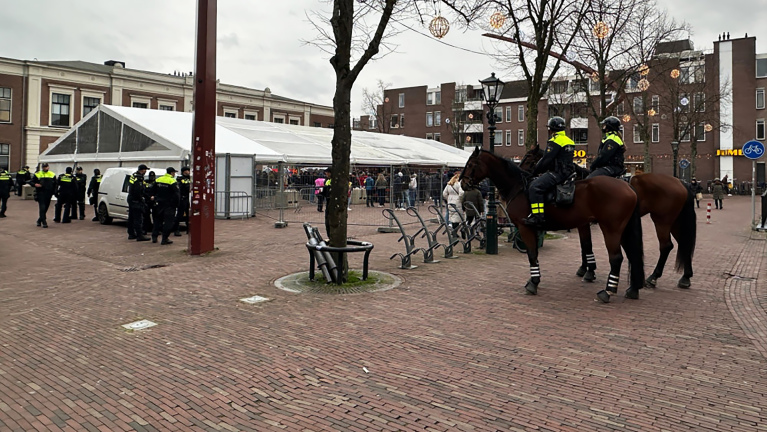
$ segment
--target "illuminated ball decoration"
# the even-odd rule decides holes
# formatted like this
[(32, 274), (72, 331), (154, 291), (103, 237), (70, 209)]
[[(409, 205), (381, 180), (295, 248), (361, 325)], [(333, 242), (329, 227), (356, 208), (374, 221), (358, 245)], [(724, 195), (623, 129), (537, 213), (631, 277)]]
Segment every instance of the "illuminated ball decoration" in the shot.
[(680, 73), (679, 69), (674, 69), (670, 72), (670, 76), (675, 79), (679, 78), (680, 74)]
[(599, 82), (599, 75), (595, 72), (591, 74), (591, 80), (596, 83), (597, 82)]
[(645, 78), (640, 79), (637, 84), (637, 89), (642, 92), (647, 90), (648, 88), (649, 90), (650, 85), (649, 81)]
[(601, 21), (595, 24), (592, 30), (593, 35), (597, 38), (599, 39), (603, 39), (608, 35), (610, 30), (608, 25)]
[(647, 76), (649, 73), (649, 67), (645, 64), (644, 64), (640, 66), (639, 71), (640, 75), (643, 76)]
[(680, 101), (680, 104), (683, 106), (687, 106), (689, 103), (689, 99), (686, 97), (682, 97)]
[(468, 116), (469, 119), (473, 119), (474, 118), (473, 114), (470, 113)]
[(502, 12), (498, 11), (494, 13), (493, 13), (490, 18), (490, 26), (495, 29), (499, 29), (504, 25), (506, 20), (506, 17)]
[(385, 103), (388, 103), (389, 102), (389, 98), (387, 96), (384, 100)]
[(704, 129), (707, 132), (711, 132), (713, 130), (713, 126), (710, 124), (705, 124)]
[(630, 115), (626, 114), (625, 113), (622, 117), (622, 121), (625, 123), (629, 122), (631, 119)]
[(445, 18), (441, 16), (436, 16), (438, 17), (433, 18), (429, 25), (429, 30), (433, 36), (439, 39), (443, 38), (448, 32), (450, 28), (449, 21)]
[(656, 115), (658, 113), (653, 109), (652, 108), (648, 111), (648, 115), (652, 117)]
[(471, 142), (471, 138), (470, 136), (466, 136), (466, 142)]

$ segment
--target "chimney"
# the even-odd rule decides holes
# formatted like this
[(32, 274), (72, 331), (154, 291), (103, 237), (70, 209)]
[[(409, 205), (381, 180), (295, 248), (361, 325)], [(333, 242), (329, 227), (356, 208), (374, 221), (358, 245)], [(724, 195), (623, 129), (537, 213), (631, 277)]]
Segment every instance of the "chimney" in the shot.
[(126, 67), (126, 63), (123, 61), (122, 61), (109, 60), (104, 62), (104, 65), (121, 68), (125, 68)]
[(730, 40), (730, 34), (731, 33), (727, 32), (727, 40)]

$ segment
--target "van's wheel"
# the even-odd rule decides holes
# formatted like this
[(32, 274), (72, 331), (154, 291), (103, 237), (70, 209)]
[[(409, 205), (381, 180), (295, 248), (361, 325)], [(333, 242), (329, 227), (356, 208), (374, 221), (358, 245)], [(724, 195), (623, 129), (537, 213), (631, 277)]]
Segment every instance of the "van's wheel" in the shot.
[(101, 203), (98, 208), (98, 217), (100, 224), (105, 225), (111, 224), (113, 220), (113, 218), (109, 216), (107, 208), (105, 204)]

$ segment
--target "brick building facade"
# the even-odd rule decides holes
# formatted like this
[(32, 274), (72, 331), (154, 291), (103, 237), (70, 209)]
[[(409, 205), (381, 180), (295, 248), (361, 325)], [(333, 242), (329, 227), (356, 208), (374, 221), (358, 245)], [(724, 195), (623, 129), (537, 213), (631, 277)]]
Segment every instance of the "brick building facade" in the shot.
[[(92, 109), (101, 104), (190, 112), (193, 107), (193, 76), (181, 73), (165, 74), (126, 68), (123, 62), (110, 61), (100, 64), (77, 61), (34, 61), (0, 58), (0, 166), (15, 172), (23, 165), (34, 167), (37, 163), (38, 155)], [(295, 100), (272, 94), (269, 88), (261, 90), (217, 83), (218, 115), (245, 119), (278, 122), (318, 127), (332, 127), (335, 118), (332, 107)]]

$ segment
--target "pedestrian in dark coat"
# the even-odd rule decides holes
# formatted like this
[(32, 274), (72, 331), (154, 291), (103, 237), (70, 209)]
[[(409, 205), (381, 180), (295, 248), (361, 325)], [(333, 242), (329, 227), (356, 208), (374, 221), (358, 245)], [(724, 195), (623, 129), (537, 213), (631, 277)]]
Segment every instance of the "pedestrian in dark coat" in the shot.
[(22, 196), (23, 186), (30, 181), (32, 176), (29, 170), (29, 166), (23, 166), (16, 174), (16, 196)]
[(7, 208), (7, 202), (11, 192), (14, 188), (14, 184), (13, 179), (8, 171), (4, 168), (0, 168), (0, 218), (4, 218), (7, 216), (5, 215)]
[[(460, 198), (467, 222), (469, 225), (485, 211), (484, 204), (484, 200), (480, 191), (474, 187), (468, 187)], [(479, 214), (470, 207), (465, 205), (466, 202), (471, 202), (476, 208)]]
[(697, 206), (697, 208), (700, 208), (700, 202), (702, 199), (702, 187), (700, 183), (694, 178), (693, 177), (690, 184), (690, 188), (695, 198)]
[(717, 178), (714, 183), (713, 190), (713, 198), (715, 202), (716, 209), (723, 209), (723, 203), (722, 203), (724, 195), (724, 186), (722, 182)]
[(176, 211), (178, 207), (180, 196), (178, 182), (175, 177), (176, 169), (169, 166), (166, 170), (166, 174), (156, 179), (153, 185), (150, 199), (155, 203), (156, 208), (152, 234), (152, 242), (156, 244), (159, 234), (163, 235), (161, 244), (166, 245), (174, 243), (169, 238), (170, 233), (173, 229), (175, 222)]
[(89, 202), (94, 208), (94, 216), (92, 221), (98, 221), (98, 201), (99, 199), (98, 194), (102, 177), (99, 169), (94, 169), (94, 174), (87, 189), (86, 193), (89, 198)]
[(144, 176), (148, 168), (145, 164), (141, 164), (133, 175), (129, 179), (129, 186), (127, 200), (129, 208), (128, 215), (128, 240), (149, 241), (148, 237), (144, 236), (143, 232), (144, 212), (146, 205), (146, 201), (144, 180)]
[(181, 236), (180, 229), (180, 223), (184, 222), (186, 229), (188, 235), (189, 231), (189, 219), (190, 199), (191, 179), (189, 167), (181, 167), (181, 175), (176, 178), (178, 183), (180, 198), (176, 216), (176, 220), (174, 226), (174, 236)]
[(77, 219), (77, 213), (79, 208), (79, 219), (82, 220), (85, 218), (85, 201), (87, 186), (87, 175), (83, 174), (83, 167), (77, 167), (74, 174), (76, 186), (75, 201), (72, 205), (71, 212), (71, 219)]
[(43, 163), (40, 171), (36, 172), (29, 181), (29, 185), (35, 188), (35, 199), (38, 203), (39, 217), (38, 215), (37, 226), (41, 226), (44, 228), (48, 228), (46, 217), (52, 198), (56, 192), (56, 174), (49, 170), (49, 164)]

